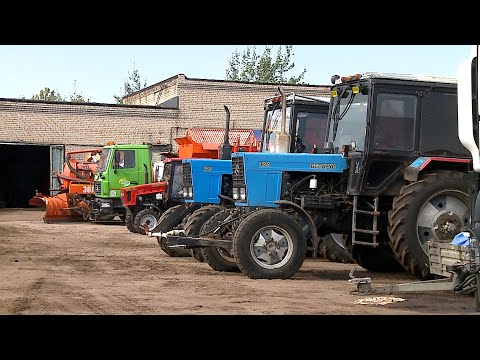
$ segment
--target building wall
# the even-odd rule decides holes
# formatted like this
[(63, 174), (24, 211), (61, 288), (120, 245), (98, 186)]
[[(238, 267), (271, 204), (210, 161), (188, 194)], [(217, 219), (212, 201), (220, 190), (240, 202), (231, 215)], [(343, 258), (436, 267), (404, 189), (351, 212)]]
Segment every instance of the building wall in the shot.
[[(178, 87), (179, 105), (179, 126), (187, 127), (194, 123), (196, 127), (204, 127), (223, 128), (225, 125), (226, 113), (224, 109), (224, 104), (230, 109), (230, 129), (262, 129), (264, 114), (264, 100), (279, 94), (277, 84), (262, 84), (205, 80), (191, 79), (179, 79)], [(330, 86), (305, 86), (297, 85), (293, 86), (281, 85), (282, 89), (285, 93), (292, 92), (312, 96), (324, 96), (329, 97)]]
[(123, 100), (123, 104), (130, 105), (147, 105), (156, 106), (161, 104), (167, 100), (177, 96), (177, 87), (179, 79), (185, 78), (185, 75), (177, 75), (161, 82), (145, 88), (136, 93), (126, 97)]
[[(263, 107), (265, 99), (274, 96), (278, 93), (278, 85), (235, 82), (216, 80), (190, 79), (180, 74), (124, 98), (124, 102), (130, 105), (102, 104), (80, 104), (11, 99), (0, 99), (0, 142), (49, 145), (54, 144), (66, 145), (66, 152), (82, 148), (102, 146), (105, 142), (113, 140), (118, 143), (171, 143), (175, 152), (178, 148), (173, 138), (185, 135), (187, 128), (224, 128), (226, 116), (224, 105), (229, 107), (231, 114), (230, 129), (261, 129), (263, 122)], [(284, 91), (314, 96), (328, 96), (330, 86), (281, 85)], [(179, 102), (178, 109), (169, 109), (151, 105), (161, 103), (178, 96)]]
[[(124, 103), (132, 105), (158, 105), (174, 97), (179, 96), (179, 113), (178, 124), (180, 131), (189, 127), (219, 128), (224, 127), (226, 116), (224, 105), (228, 106), (231, 113), (231, 128), (239, 129), (243, 128), (261, 129), (263, 122), (263, 112), (264, 100), (278, 94), (278, 84), (264, 84), (187, 78), (183, 73), (159, 83), (151, 86), (124, 98)], [(330, 86), (324, 85), (281, 85), (283, 91), (313, 96), (324, 96), (329, 97)]]
[(116, 105), (56, 103), (26, 100), (0, 99), (0, 142), (50, 145), (51, 144), (66, 144), (66, 151), (76, 150), (83, 147), (101, 146), (108, 141), (114, 141), (118, 143), (170, 143), (171, 128), (177, 126), (178, 110), (149, 107), (135, 107)]

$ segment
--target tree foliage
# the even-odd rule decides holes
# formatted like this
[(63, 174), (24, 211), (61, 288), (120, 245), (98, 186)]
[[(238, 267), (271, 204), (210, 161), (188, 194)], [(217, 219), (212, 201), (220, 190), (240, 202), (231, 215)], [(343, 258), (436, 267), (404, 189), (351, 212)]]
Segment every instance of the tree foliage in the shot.
[(229, 60), (229, 66), (226, 71), (226, 80), (235, 81), (271, 83), (303, 84), (303, 79), (307, 71), (306, 67), (301, 71), (299, 75), (288, 77), (288, 73), (296, 66), (293, 60), (292, 45), (285, 45), (285, 47), (279, 46), (275, 59), (271, 57), (272, 46), (266, 46), (262, 55), (257, 54), (255, 46), (248, 46), (241, 55), (236, 49)]
[(122, 98), (130, 94), (140, 90), (146, 87), (147, 83), (146, 78), (145, 78), (142, 86), (141, 77), (138, 70), (135, 68), (135, 64), (134, 62), (132, 72), (128, 71), (128, 78), (124, 80), (124, 84), (123, 89), (121, 88), (122, 95), (114, 95), (115, 100), (120, 104), (122, 103)]
[(71, 95), (70, 93), (70, 100), (71, 102), (80, 103), (88, 103), (90, 102), (90, 98), (88, 98), (84, 97), (83, 93), (78, 91), (77, 88), (76, 84), (76, 80), (74, 80), (73, 87), (74, 91)]
[(31, 99), (36, 100), (57, 101), (65, 101), (65, 99), (61, 96), (59, 92), (51, 89), (47, 87), (43, 88), (45, 89), (40, 90), (38, 94), (34, 94)]

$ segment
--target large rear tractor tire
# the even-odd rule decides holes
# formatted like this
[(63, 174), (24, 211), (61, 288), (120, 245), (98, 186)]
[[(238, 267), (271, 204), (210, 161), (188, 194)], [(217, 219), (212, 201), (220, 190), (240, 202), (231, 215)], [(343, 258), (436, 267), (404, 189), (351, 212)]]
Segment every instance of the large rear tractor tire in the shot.
[[(206, 205), (194, 211), (188, 218), (185, 224), (184, 230), (185, 236), (190, 237), (194, 237), (199, 235), (201, 228), (205, 222), (218, 212), (224, 208), (218, 205)], [(189, 249), (190, 255), (200, 262), (205, 262), (200, 248), (192, 248), (194, 249)]]
[(385, 230), (377, 236), (378, 247), (374, 247), (366, 245), (357, 245), (353, 246), (353, 250), (352, 252), (351, 239), (351, 235), (348, 235), (348, 241), (350, 242), (347, 247), (350, 255), (355, 263), (367, 270), (374, 272), (384, 272), (388, 273), (397, 272), (404, 272), (405, 270), (401, 264), (397, 260), (390, 246), (388, 235)]
[(145, 235), (146, 233), (144, 228), (144, 224), (147, 224), (150, 232), (157, 226), (160, 217), (161, 217), (162, 213), (160, 213), (156, 210), (148, 208), (145, 208), (137, 213), (134, 220), (133, 224), (137, 230), (138, 233)]
[(134, 221), (134, 215), (131, 211), (130, 209), (126, 209), (126, 211), (125, 224), (128, 230), (133, 233), (137, 233), (137, 229), (135, 227), (133, 223)]
[(287, 279), (296, 274), (303, 264), (306, 256), (307, 242), (303, 231), (299, 224), (293, 217), (278, 209), (261, 209), (250, 214), (240, 223), (233, 237), (234, 257), (240, 270), (249, 277), (253, 279)]
[(341, 234), (334, 233), (336, 234), (330, 234), (323, 236), (319, 244), (319, 253), (325, 258), (333, 262), (344, 263), (354, 263), (353, 259), (347, 251), (344, 245), (346, 241), (342, 238), (347, 235)]
[[(181, 204), (172, 207), (166, 210), (160, 217), (157, 224), (156, 229), (152, 229), (155, 231), (161, 231), (161, 228), (167, 224), (172, 218), (178, 218), (181, 213), (185, 210), (185, 204)], [(167, 247), (166, 243), (166, 239), (161, 237), (157, 236), (157, 241), (160, 247), (168, 256), (173, 257), (190, 257), (191, 253), (187, 249), (179, 248), (173, 248)], [(183, 219), (180, 219), (180, 224)]]
[[(240, 220), (237, 213), (234, 209), (223, 209), (215, 214), (201, 227), (200, 234), (205, 234), (204, 236), (214, 239), (227, 239), (232, 240), (236, 229), (238, 227)], [(205, 261), (210, 267), (216, 271), (231, 272), (240, 272), (233, 255), (233, 248), (231, 254), (227, 249), (219, 247), (212, 247), (214, 246), (201, 248), (201, 252)], [(213, 232), (218, 226), (220, 228), (213, 234)]]
[(439, 170), (435, 172), (422, 174), (419, 180), (403, 187), (400, 192), (394, 199), (392, 209), (388, 214), (389, 223), (388, 232), (391, 240), (390, 244), (398, 261), (409, 271), (422, 281), (435, 278), (430, 272), (428, 250), (428, 241), (443, 242), (450, 242), (456, 234), (462, 231), (462, 227), (469, 225), (471, 221), (471, 208), (468, 196), (468, 182), (467, 175), (458, 171)]

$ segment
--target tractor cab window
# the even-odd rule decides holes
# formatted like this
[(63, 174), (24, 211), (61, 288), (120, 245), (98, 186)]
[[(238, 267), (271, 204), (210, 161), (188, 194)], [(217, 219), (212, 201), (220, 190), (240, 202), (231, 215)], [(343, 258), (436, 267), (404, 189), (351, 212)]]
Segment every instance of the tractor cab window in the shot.
[(353, 92), (351, 88), (347, 86), (345, 87), (336, 89), (339, 95), (332, 98), (330, 106), (330, 118), (327, 141), (333, 145), (334, 152), (338, 153), (342, 151), (342, 146), (355, 144), (355, 151), (363, 151), (365, 142), (368, 94), (360, 92), (358, 93)]
[(296, 114), (297, 123), (296, 125), (295, 152), (311, 153), (315, 153), (324, 146), (325, 138), (325, 133), (328, 117), (328, 113), (309, 112), (301, 111)]
[(154, 168), (153, 177), (155, 182), (157, 182), (161, 181), (163, 177), (164, 168), (164, 164), (163, 162), (159, 162), (154, 164)]
[(383, 93), (379, 93), (377, 97), (377, 101), (374, 120), (374, 145), (376, 149), (403, 150), (412, 150), (414, 145), (414, 127), (417, 101), (414, 95)]
[(183, 197), (183, 167), (181, 163), (177, 164), (173, 167), (172, 191), (172, 195), (174, 198)]
[[(267, 114), (267, 121), (266, 125), (264, 138), (262, 152), (275, 152), (275, 139), (276, 135), (280, 133), (281, 129), (281, 108), (277, 108), (276, 110), (270, 110)], [(287, 105), (286, 112), (286, 117), (285, 132), (290, 134), (290, 119), (291, 107)]]
[(163, 181), (167, 181), (170, 176), (172, 167), (172, 162), (167, 162), (163, 164), (165, 165), (164, 166), (163, 173), (161, 179)]

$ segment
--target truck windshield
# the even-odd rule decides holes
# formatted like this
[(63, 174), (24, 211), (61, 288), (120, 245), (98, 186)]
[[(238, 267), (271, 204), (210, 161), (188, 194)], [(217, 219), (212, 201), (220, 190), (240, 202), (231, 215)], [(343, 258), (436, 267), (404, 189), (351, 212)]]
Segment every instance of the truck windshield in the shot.
[[(276, 135), (281, 132), (281, 108), (276, 109), (268, 111), (267, 114), (267, 122), (263, 141), (262, 152), (274, 152), (275, 148), (274, 144)], [(285, 132), (290, 134), (290, 119), (291, 107), (287, 105), (286, 112), (286, 119)]]
[(365, 142), (366, 132), (367, 106), (368, 96), (361, 93), (354, 94), (349, 87), (337, 88), (339, 96), (332, 98), (330, 113), (328, 139), (327, 141), (333, 143), (334, 153), (341, 151), (343, 145), (350, 145), (355, 141), (355, 150), (359, 151), (363, 151)]
[(99, 163), (97, 170), (97, 172), (103, 172), (106, 170), (109, 158), (111, 153), (111, 149), (109, 148), (104, 148), (102, 150), (100, 158)]

